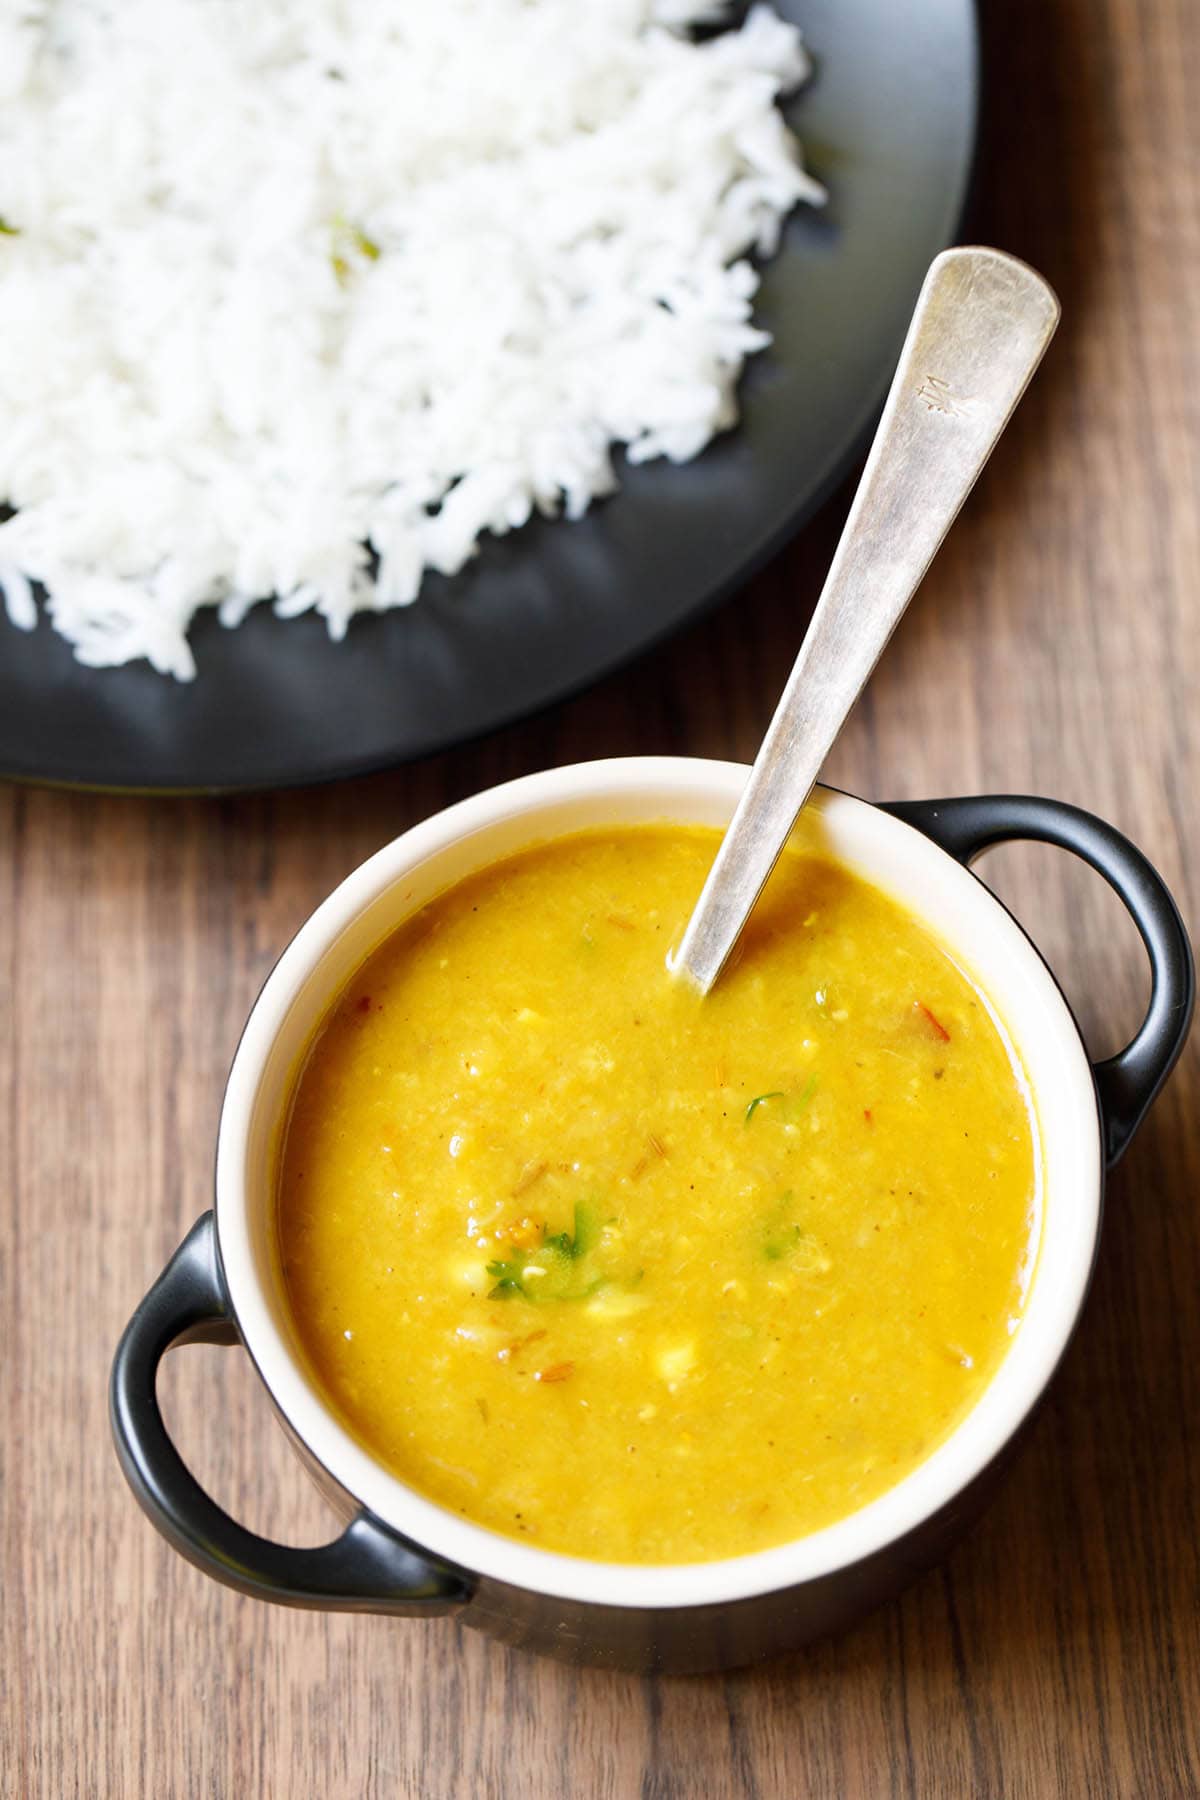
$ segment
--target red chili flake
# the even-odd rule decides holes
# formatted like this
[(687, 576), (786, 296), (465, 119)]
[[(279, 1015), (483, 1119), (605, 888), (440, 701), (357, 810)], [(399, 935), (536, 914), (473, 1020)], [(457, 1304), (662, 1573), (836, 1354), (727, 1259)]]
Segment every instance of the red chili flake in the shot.
[(568, 1379), (573, 1375), (575, 1366), (573, 1362), (567, 1361), (553, 1365), (546, 1369), (535, 1372), (534, 1379), (540, 1382), (550, 1384), (559, 1383)]
[(916, 1004), (919, 1010), (930, 1024), (938, 1038), (944, 1042), (950, 1042), (950, 1034), (927, 1005), (919, 1000)]
[(362, 1013), (370, 1012), (371, 1004), (371, 997), (365, 993), (357, 1002), (357, 1010)]
[(865, 1109), (863, 1114), (865, 1122), (869, 1125), (873, 1124), (873, 1117), (871, 1109)]

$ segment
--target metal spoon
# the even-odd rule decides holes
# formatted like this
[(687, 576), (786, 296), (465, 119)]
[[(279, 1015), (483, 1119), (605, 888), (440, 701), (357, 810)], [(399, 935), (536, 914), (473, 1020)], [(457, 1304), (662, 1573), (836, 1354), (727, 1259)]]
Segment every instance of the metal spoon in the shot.
[(724, 839), (670, 967), (706, 993), (719, 975), (814, 785), (825, 757), (1034, 372), (1057, 325), (1060, 309), (1054, 291), (1029, 265), (991, 248), (956, 248), (939, 255), (927, 273), (865, 470), (806, 637)]

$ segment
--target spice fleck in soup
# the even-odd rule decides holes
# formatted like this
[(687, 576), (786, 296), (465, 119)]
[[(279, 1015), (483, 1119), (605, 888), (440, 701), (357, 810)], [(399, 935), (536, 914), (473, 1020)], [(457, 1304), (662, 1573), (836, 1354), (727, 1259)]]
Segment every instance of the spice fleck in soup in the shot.
[(719, 841), (706, 829), (648, 827), (584, 833), (527, 850), (460, 883), (399, 928), (362, 967), (317, 1034), (297, 1081), (278, 1170), (278, 1250), (295, 1331), (320, 1386), (351, 1431), (393, 1473), (456, 1513), (539, 1546), (592, 1558), (667, 1564), (754, 1552), (827, 1525), (881, 1494), (927, 1457), (982, 1393), (1017, 1327), (1039, 1233), (1039, 1157), (1023, 1077), (997, 1020), (966, 974), (903, 907), (822, 853), (816, 820), (784, 855), (721, 982), (703, 1000), (665, 972)]

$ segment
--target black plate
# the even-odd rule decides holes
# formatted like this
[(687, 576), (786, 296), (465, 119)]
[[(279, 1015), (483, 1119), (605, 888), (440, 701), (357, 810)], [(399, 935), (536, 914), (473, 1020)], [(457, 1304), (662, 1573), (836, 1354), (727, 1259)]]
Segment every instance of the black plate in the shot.
[(412, 609), (355, 620), (343, 645), (330, 644), (319, 618), (280, 622), (261, 606), (232, 634), (207, 613), (192, 633), (199, 674), (190, 686), (156, 675), (144, 663), (101, 672), (84, 669), (44, 619), (32, 635), (16, 631), (0, 616), (0, 771), (10, 777), (137, 789), (226, 789), (299, 783), (364, 771), (442, 748), (536, 709), (620, 664), (729, 591), (807, 517), (843, 472), (880, 406), (926, 266), (955, 235), (969, 177), (976, 123), (977, 41), (972, 0), (784, 0), (777, 10), (801, 24), (817, 64), (816, 77), (790, 108), (812, 169), (831, 191), (825, 212), (799, 208), (762, 285), (757, 312), (776, 339), (743, 380), (743, 424), (690, 465), (623, 470), (621, 492), (576, 524), (536, 522), (506, 539), (486, 541), (477, 559), (453, 581), (432, 576)]

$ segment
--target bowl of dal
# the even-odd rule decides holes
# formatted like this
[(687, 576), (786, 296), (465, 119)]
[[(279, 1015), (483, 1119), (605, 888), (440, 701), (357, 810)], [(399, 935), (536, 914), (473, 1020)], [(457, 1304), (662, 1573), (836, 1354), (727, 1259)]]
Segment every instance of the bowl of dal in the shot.
[[(693, 1670), (745, 1664), (848, 1624), (939, 1556), (985, 1499), (1059, 1363), (1081, 1311), (1097, 1246), (1105, 1172), (1124, 1151), (1183, 1045), (1194, 999), (1191, 951), (1169, 892), (1138, 850), (1101, 820), (1053, 801), (1007, 796), (878, 806), (823, 788), (811, 800), (718, 986), (704, 999), (669, 974), (669, 963), (748, 771), (701, 760), (637, 758), (554, 769), (481, 794), (414, 827), (347, 877), (287, 947), (251, 1013), (231, 1070), (218, 1135), (215, 1200), (136, 1311), (113, 1363), (112, 1424), (124, 1473), (150, 1518), (182, 1554), (227, 1586), (287, 1605), (410, 1615), (449, 1613), (513, 1643), (610, 1668)], [(165, 1350), (198, 1339), (244, 1345), (307, 1469), (349, 1523), (331, 1545), (296, 1550), (248, 1533), (202, 1492), (167, 1435), (154, 1391)], [(1093, 1065), (1061, 991), (1027, 936), (967, 866), (987, 846), (1016, 837), (1055, 842), (1097, 867), (1130, 909), (1152, 960), (1153, 996), (1140, 1032), (1120, 1055)]]

